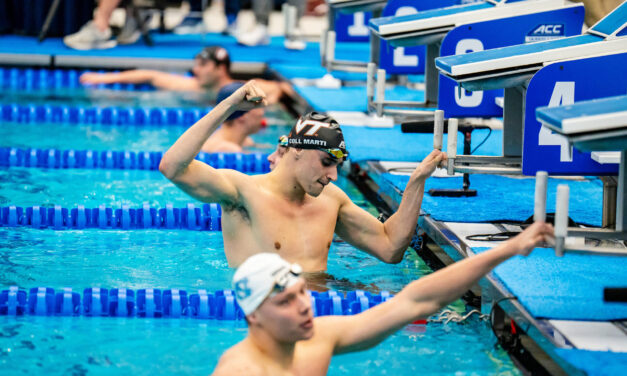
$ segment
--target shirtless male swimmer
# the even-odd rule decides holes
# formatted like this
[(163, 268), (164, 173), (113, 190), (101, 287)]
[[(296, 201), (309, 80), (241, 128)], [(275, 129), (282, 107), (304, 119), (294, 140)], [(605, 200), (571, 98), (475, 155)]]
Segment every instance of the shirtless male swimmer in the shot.
[(384, 223), (379, 222), (376, 218), (352, 202), (341, 189), (330, 183), (337, 180), (337, 167), (348, 154), (339, 124), (333, 118), (317, 113), (310, 113), (300, 118), (288, 136), (288, 147), (277, 166), (267, 174), (250, 176), (233, 170), (213, 168), (195, 159), (203, 144), (224, 120), (235, 111), (247, 111), (267, 104), (263, 91), (253, 81), (249, 81), (186, 131), (164, 155), (159, 167), (163, 174), (186, 193), (203, 202), (218, 202), (222, 208), (222, 225), (225, 253), (230, 266), (236, 267), (253, 254), (261, 252), (273, 252), (292, 262), (299, 263), (306, 272), (326, 271), (328, 253), (334, 232), (347, 242), (387, 263), (397, 263), (401, 261), (414, 233), (418, 218), (426, 180), (440, 163), (446, 160), (446, 154), (434, 149), (415, 169), (406, 187), (399, 209)]
[(265, 375), (326, 375), (332, 355), (361, 351), (375, 346), (389, 336), (413, 321), (426, 318), (459, 297), (481, 278), (502, 262), (516, 255), (528, 255), (536, 246), (552, 237), (553, 229), (551, 225), (538, 221), (518, 235), (488, 251), (470, 257), (410, 283), (393, 298), (359, 314), (351, 316), (325, 316), (313, 318), (310, 296), (306, 292), (304, 279), (299, 276), (301, 268), (282, 259), (277, 254), (261, 253), (253, 256), (242, 264), (233, 277), (233, 287), (238, 302), (245, 314), (249, 329), (248, 336), (223, 354), (214, 372), (213, 376), (230, 375), (260, 376)]

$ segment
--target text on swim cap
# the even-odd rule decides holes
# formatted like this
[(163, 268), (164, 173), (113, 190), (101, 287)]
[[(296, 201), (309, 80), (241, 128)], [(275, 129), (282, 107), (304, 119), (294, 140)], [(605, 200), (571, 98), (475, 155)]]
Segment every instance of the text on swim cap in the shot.
[(289, 144), (292, 145), (312, 145), (325, 147), (327, 146), (327, 142), (323, 140), (309, 139), (289, 139)]
[(307, 136), (316, 136), (318, 131), (321, 127), (330, 128), (331, 124), (323, 122), (312, 120), (305, 120), (301, 118), (298, 121), (295, 126), (296, 134), (300, 134), (304, 130), (307, 125), (312, 127), (304, 134)]

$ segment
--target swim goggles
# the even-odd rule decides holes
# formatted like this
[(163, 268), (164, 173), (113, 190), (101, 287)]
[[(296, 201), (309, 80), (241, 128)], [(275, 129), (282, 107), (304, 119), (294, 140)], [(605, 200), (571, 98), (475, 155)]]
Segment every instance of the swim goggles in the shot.
[(334, 157), (338, 159), (342, 159), (348, 156), (348, 153), (344, 153), (341, 149), (335, 148), (331, 149), (320, 149), (330, 154)]
[(288, 146), (288, 139), (287, 135), (283, 135), (279, 137), (278, 144), (279, 146), (286, 147)]
[(291, 264), (290, 269), (286, 271), (277, 273), (272, 289), (268, 293), (267, 297), (271, 297), (282, 292), (287, 288), (294, 284), (300, 276), (303, 271), (301, 266), (297, 264)]

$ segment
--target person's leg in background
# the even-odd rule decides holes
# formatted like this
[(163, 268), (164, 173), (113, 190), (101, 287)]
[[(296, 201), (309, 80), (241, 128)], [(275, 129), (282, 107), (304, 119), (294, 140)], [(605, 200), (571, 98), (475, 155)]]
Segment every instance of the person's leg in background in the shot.
[[(202, 0), (187, 0), (190, 7), (190, 13), (187, 15), (185, 17), (179, 25), (172, 30), (176, 34), (197, 34), (205, 32), (206, 30), (204, 26), (202, 15)], [(207, 4), (209, 4), (211, 0), (207, 0)], [(224, 1), (228, 3), (228, 0)]]
[(112, 39), (112, 32), (109, 26), (109, 21), (114, 10), (122, 0), (101, 0), (95, 13), (93, 20), (87, 23), (76, 33), (69, 35), (64, 38), (64, 42), (68, 47), (80, 50), (103, 49), (112, 48), (117, 45), (116, 40)]
[(224, 0), (224, 10), (227, 22), (227, 26), (223, 33), (223, 34), (227, 34), (233, 36), (237, 36), (237, 22), (236, 24), (238, 14), (241, 8), (241, 4), (240, 0)]
[(239, 35), (237, 39), (239, 43), (249, 46), (266, 45), (270, 43), (270, 40), (268, 30), (269, 17), (274, 5), (273, 0), (252, 0), (252, 6), (256, 21), (255, 27)]
[(300, 20), (301, 20), (305, 10), (306, 2), (305, 0), (288, 0), (287, 3), (289, 5), (296, 8), (296, 14), (295, 27), (288, 36), (287, 29), (285, 38), (284, 43), (285, 48), (295, 50), (302, 50), (306, 48), (306, 44), (302, 38), (302, 32), (300, 28)]
[(625, 0), (574, 0), (577, 2), (583, 2), (585, 9), (585, 23), (588, 27), (592, 26), (622, 3)]

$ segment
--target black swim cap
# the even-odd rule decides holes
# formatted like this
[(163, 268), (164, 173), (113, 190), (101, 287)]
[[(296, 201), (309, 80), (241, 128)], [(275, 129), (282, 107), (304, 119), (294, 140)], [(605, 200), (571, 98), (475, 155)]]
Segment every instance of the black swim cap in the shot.
[[(222, 86), (217, 94), (216, 103), (219, 103), (231, 95), (241, 87), (245, 84), (241, 82), (232, 82), (232, 83)], [(235, 111), (224, 121), (228, 121), (236, 119), (244, 115), (247, 111)]]
[(305, 149), (315, 149), (325, 151), (337, 159), (341, 159), (348, 156), (342, 132), (337, 121), (330, 116), (315, 112), (311, 112), (299, 118), (299, 119), (292, 128), (288, 136), (288, 146), (291, 147)]
[(224, 64), (229, 72), (230, 68), (230, 58), (227, 50), (222, 47), (218, 46), (208, 46), (199, 52), (194, 58), (199, 59), (205, 62), (210, 61), (214, 61), (216, 65)]

